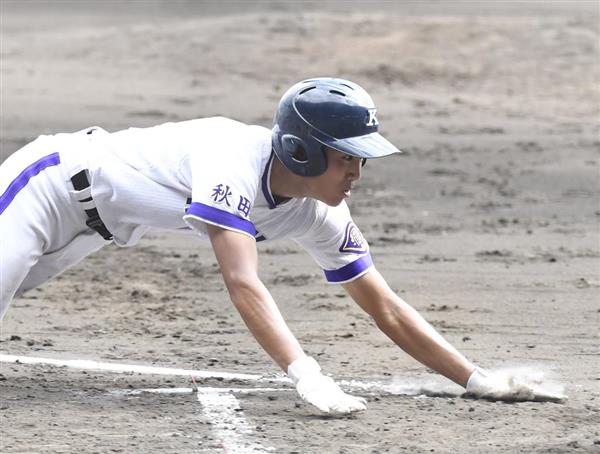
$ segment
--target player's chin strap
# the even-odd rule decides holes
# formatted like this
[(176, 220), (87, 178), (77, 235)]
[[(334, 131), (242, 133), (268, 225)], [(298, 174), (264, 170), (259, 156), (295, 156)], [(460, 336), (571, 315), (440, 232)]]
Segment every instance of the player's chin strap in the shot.
[(114, 238), (103, 222), (100, 217), (97, 209), (91, 195), (91, 188), (86, 168), (72, 176), (71, 181), (76, 192), (76, 198), (82, 206), (88, 218), (86, 221), (87, 226), (99, 233), (107, 241)]

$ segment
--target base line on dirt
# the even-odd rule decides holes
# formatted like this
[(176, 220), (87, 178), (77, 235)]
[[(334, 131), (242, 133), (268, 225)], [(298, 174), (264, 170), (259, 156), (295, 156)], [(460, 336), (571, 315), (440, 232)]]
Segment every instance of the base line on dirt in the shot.
[(254, 454), (265, 453), (274, 451), (274, 448), (266, 448), (256, 441), (252, 441), (253, 428), (247, 422), (237, 399), (232, 393), (226, 393), (209, 388), (208, 389), (198, 388), (197, 398), (201, 405), (205, 418), (211, 421), (211, 426), (216, 437), (221, 441), (222, 447), (225, 453), (246, 454)]
[[(200, 378), (275, 384), (280, 383), (291, 387), (291, 380), (284, 376), (264, 376), (256, 374), (247, 374), (174, 368), (112, 363), (100, 362), (89, 360), (68, 360), (0, 354), (0, 363), (36, 364), (117, 373), (136, 373), (140, 374), (180, 376)], [(449, 390), (446, 386), (433, 385), (426, 386), (411, 384), (386, 384), (375, 382), (366, 382), (355, 380), (346, 381), (342, 379), (338, 382), (342, 388), (351, 392), (357, 392), (381, 396), (386, 395), (442, 397), (457, 397), (463, 392), (453, 384)]]
[(266, 377), (255, 374), (232, 373), (224, 372), (186, 369), (137, 365), (100, 362), (89, 360), (66, 360), (49, 358), (21, 356), (0, 354), (0, 362), (13, 363), (49, 365), (59, 367), (120, 373), (132, 373), (162, 375), (181, 376), (210, 379), (234, 380), (264, 382), (271, 382), (292, 383), (287, 377)]
[(121, 390), (123, 389), (112, 390), (108, 393), (115, 395), (134, 396), (145, 394), (163, 394), (167, 395), (172, 394), (193, 394), (200, 391), (205, 392), (223, 393), (242, 394), (264, 393), (277, 392), (291, 392), (292, 388), (253, 388), (209, 387), (201, 386), (203, 387), (189, 388), (146, 388)]

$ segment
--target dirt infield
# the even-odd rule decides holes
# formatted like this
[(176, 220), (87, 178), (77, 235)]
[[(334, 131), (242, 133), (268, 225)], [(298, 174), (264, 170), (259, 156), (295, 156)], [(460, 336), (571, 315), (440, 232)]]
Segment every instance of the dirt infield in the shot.
[[(303, 346), (336, 378), (409, 388), (426, 385), (440, 396), (363, 391), (369, 402), (367, 412), (341, 419), (316, 416), (285, 383), (214, 379), (198, 380), (198, 387), (275, 388), (234, 394), (238, 404), (216, 391), (211, 397), (223, 414), (210, 413), (211, 403), (192, 392), (136, 393), (140, 389), (194, 388), (189, 377), (111, 372), (9, 363), (0, 363), (0, 451), (8, 453), (55, 452), (292, 453), (541, 453), (600, 452), (600, 111), (599, 9), (595, 2), (494, 2), (457, 2), (453, 5), (379, 2), (371, 10), (352, 2), (292, 3), (263, 2), (252, 8), (233, 2), (152, 2), (84, 3), (1, 2), (0, 151), (3, 159), (41, 133), (74, 131), (94, 124), (112, 130), (218, 114), (268, 127), (278, 98), (288, 85), (307, 76), (336, 75), (355, 80), (371, 92), (379, 108), (382, 133), (405, 151), (404, 155), (369, 163), (348, 204), (370, 245), (375, 264), (392, 286), (470, 359), (488, 368), (528, 366), (545, 372), (565, 386), (567, 402), (498, 403), (461, 398), (457, 387), (431, 373), (391, 344), (337, 286), (327, 285), (317, 265), (292, 242), (260, 243), (260, 274)], [(59, 278), (13, 302), (1, 326), (0, 353), (273, 376), (277, 368), (252, 339), (230, 302), (209, 245), (156, 231), (132, 249), (106, 248)]]

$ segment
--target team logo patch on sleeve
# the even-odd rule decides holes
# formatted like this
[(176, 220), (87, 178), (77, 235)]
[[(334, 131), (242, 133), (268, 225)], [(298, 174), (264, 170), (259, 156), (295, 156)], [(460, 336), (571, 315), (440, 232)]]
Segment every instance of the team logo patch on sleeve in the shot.
[(341, 252), (350, 252), (354, 253), (359, 252), (367, 252), (368, 248), (368, 245), (362, 234), (358, 228), (353, 222), (349, 222), (346, 227), (345, 231), (344, 240), (342, 245), (339, 250)]

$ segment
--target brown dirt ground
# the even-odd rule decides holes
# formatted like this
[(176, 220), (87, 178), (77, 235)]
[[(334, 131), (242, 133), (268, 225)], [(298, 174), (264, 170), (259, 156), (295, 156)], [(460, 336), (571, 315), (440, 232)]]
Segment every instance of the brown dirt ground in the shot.
[[(377, 267), (394, 288), (468, 357), (487, 368), (529, 365), (552, 371), (570, 397), (565, 403), (498, 403), (449, 397), (368, 396), (369, 410), (357, 416), (337, 419), (316, 416), (291, 392), (241, 396), (240, 404), (257, 441), (282, 453), (422, 453), (541, 453), (600, 452), (600, 265), (599, 10), (596, 2), (510, 2), (449, 3), (379, 2), (373, 9), (346, 2), (287, 4), (264, 2), (250, 8), (241, 3), (181, 2), (84, 3), (1, 2), (1, 151), (4, 158), (40, 133), (70, 131), (96, 124), (111, 130), (217, 114), (268, 126), (278, 97), (286, 86), (307, 76), (336, 74), (362, 83), (378, 102), (383, 133), (407, 152), (403, 156), (370, 163), (349, 204), (355, 219), (370, 243)], [(45, 286), (14, 301), (1, 326), (1, 353), (269, 374), (276, 368), (251, 338), (228, 299), (209, 247), (164, 233), (154, 233), (132, 250), (108, 247)], [(115, 389), (191, 386), (186, 378), (100, 373), (39, 366), (1, 364), (0, 451), (8, 453), (41, 452), (225, 452), (193, 395), (119, 395)], [(261, 274), (304, 347), (336, 378), (417, 384), (437, 378), (390, 343), (338, 287), (325, 285), (319, 269), (293, 243), (260, 244)]]

